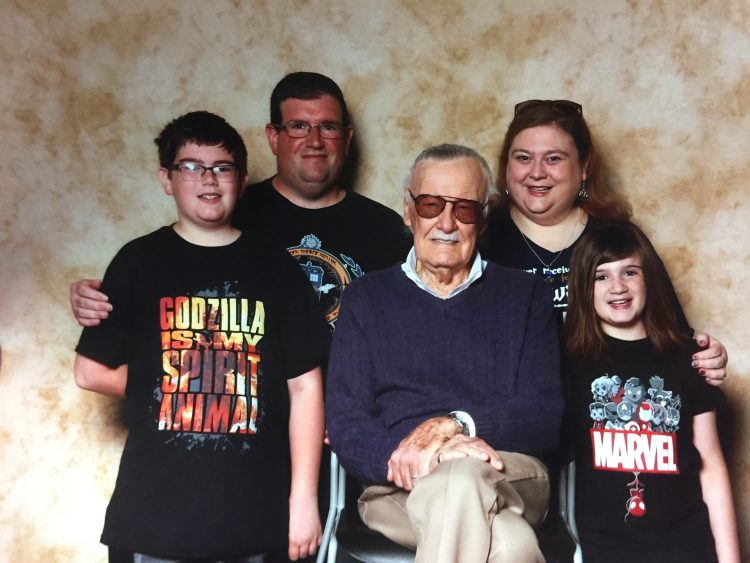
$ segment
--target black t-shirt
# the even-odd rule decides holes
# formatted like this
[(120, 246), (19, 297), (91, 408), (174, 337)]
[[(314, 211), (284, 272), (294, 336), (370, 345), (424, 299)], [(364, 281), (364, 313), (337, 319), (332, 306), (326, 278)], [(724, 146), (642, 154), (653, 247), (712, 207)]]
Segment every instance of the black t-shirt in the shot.
[(288, 254), (259, 246), (246, 234), (225, 247), (201, 247), (185, 241), (168, 226), (124, 245), (107, 269), (102, 287), (114, 306), (111, 316), (97, 327), (84, 329), (76, 352), (108, 366), (128, 365), (125, 416), (129, 431), (114, 492), (107, 511), (102, 542), (113, 547), (165, 556), (186, 556), (251, 554), (287, 544), (290, 461), (288, 434), (289, 407), (287, 381), (324, 362), (330, 338), (306, 280)]
[(333, 330), (339, 312), (341, 292), (352, 280), (369, 272), (403, 262), (409, 248), (408, 239), (402, 218), (394, 211), (357, 193), (348, 191), (340, 202), (324, 208), (310, 209), (297, 206), (278, 193), (268, 179), (260, 183), (249, 186), (239, 203), (234, 216), (234, 224), (255, 238), (268, 240), (270, 245), (287, 249), (300, 265), (314, 288), (327, 321)]
[[(559, 252), (552, 252), (538, 245), (523, 235), (512, 219), (507, 206), (492, 211), (488, 219), (488, 225), (480, 240), (480, 249), (483, 258), (493, 261), (503, 266), (526, 271), (541, 276), (553, 288), (553, 304), (561, 319), (568, 307), (568, 283), (570, 268), (570, 260), (577, 243), (582, 237), (605, 223), (590, 215), (581, 235), (567, 247)], [(693, 335), (665, 268), (660, 259), (659, 263), (660, 271), (667, 283), (679, 325), (690, 335)]]
[(607, 337), (607, 358), (594, 362), (569, 359), (566, 371), (572, 395), (571, 409), (576, 463), (576, 520), (585, 558), (588, 548), (597, 553), (606, 553), (609, 561), (663, 561), (665, 550), (679, 549), (683, 553), (712, 553), (714, 548), (706, 506), (703, 502), (699, 478), (700, 456), (693, 443), (693, 419), (696, 415), (716, 409), (721, 399), (720, 391), (697, 377), (690, 367), (690, 356), (694, 351), (692, 343), (675, 353), (659, 354), (647, 340), (625, 341)]
[[(553, 304), (556, 310), (563, 311), (567, 308), (568, 301), (567, 296), (570, 259), (578, 239), (560, 252), (552, 252), (540, 246), (524, 236), (512, 220), (507, 208), (499, 208), (490, 214), (487, 227), (480, 241), (480, 248), (483, 258), (487, 259), (509, 268), (518, 269), (538, 275), (551, 285), (553, 292)], [(601, 223), (590, 217), (581, 236), (590, 232), (593, 228)]]

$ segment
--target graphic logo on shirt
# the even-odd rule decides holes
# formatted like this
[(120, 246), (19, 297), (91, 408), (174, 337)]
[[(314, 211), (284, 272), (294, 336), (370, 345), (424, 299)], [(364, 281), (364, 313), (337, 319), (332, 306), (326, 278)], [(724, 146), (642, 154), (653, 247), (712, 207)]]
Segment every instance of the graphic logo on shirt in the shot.
[(606, 471), (629, 472), (634, 473), (634, 480), (626, 484), (629, 494), (626, 503), (626, 516), (641, 517), (646, 513), (645, 488), (639, 477), (642, 473), (661, 474), (676, 474), (680, 472), (677, 463), (676, 433), (679, 428), (681, 401), (679, 396), (664, 388), (664, 379), (656, 374), (650, 378), (648, 390), (636, 377), (627, 379), (623, 386), (618, 375), (604, 375), (594, 380), (591, 385), (592, 401), (589, 405), (589, 411), (593, 424), (590, 430), (594, 469)]
[(554, 308), (567, 308), (568, 300), (568, 283), (570, 268), (564, 265), (556, 267), (541, 267), (543, 268), (534, 267), (523, 270), (529, 273), (542, 276), (545, 281), (553, 287), (553, 304)]
[(185, 433), (197, 442), (206, 440), (210, 435), (253, 434), (257, 433), (258, 395), (258, 377), (261, 370), (261, 356), (256, 349), (265, 332), (265, 311), (263, 302), (236, 297), (218, 296), (188, 296), (161, 297), (159, 307), (163, 374), (155, 394), (160, 403), (158, 431)]
[(364, 273), (359, 265), (351, 258), (343, 254), (339, 254), (339, 258), (322, 249), (322, 243), (320, 239), (311, 233), (302, 238), (300, 245), (288, 248), (289, 252), (297, 261), (302, 268), (312, 285), (324, 309), (326, 318), (332, 331), (335, 327), (335, 322), (339, 314), (341, 294), (343, 290), (354, 278), (361, 277)]

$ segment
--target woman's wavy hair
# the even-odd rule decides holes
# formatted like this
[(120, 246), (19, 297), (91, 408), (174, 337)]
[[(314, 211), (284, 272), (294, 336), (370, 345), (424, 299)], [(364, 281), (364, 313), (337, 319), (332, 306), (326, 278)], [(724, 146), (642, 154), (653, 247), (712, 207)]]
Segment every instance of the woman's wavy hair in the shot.
[(590, 215), (604, 221), (615, 221), (620, 222), (629, 220), (632, 214), (632, 209), (627, 199), (613, 190), (605, 181), (599, 156), (594, 144), (590, 131), (581, 111), (570, 111), (570, 106), (565, 106), (566, 111), (561, 111), (561, 107), (550, 101), (546, 103), (542, 102), (516, 113), (507, 130), (498, 158), (497, 197), (493, 205), (494, 208), (511, 206), (512, 201), (506, 191), (506, 175), (509, 159), (509, 152), (514, 139), (521, 131), (538, 126), (556, 126), (571, 137), (577, 149), (580, 165), (587, 170), (587, 197), (575, 202)]

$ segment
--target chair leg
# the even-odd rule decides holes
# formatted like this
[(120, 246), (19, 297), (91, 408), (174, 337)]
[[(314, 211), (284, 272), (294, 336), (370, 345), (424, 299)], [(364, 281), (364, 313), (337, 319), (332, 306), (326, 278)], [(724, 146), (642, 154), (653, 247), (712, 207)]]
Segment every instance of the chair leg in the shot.
[(329, 508), (318, 554), (316, 559), (316, 563), (324, 563), (326, 560), (326, 555), (331, 549), (331, 543), (335, 544), (335, 524), (337, 520), (338, 492), (338, 478), (339, 466), (336, 454), (331, 451), (330, 460), (330, 480), (329, 503)]
[[(337, 469), (336, 473), (337, 477), (336, 487), (337, 489), (335, 509), (335, 518), (333, 524), (332, 532), (328, 550), (328, 563), (335, 563), (336, 561), (338, 543), (336, 539), (336, 535), (341, 515), (345, 505), (346, 499), (346, 472), (338, 463), (336, 458), (337, 465)], [(333, 486), (333, 477), (332, 484)]]
[(575, 521), (575, 475), (576, 469), (574, 461), (570, 461), (567, 466), (561, 469), (560, 480), (560, 511), (563, 519), (576, 546), (573, 558), (574, 563), (582, 563), (583, 559), (578, 533)]

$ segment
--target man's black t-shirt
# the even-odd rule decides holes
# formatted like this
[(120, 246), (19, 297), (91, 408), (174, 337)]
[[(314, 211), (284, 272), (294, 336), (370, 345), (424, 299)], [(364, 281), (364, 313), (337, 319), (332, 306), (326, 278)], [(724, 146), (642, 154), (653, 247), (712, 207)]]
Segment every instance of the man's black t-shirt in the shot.
[(327, 207), (311, 209), (295, 205), (276, 191), (270, 179), (248, 187), (235, 211), (234, 224), (254, 238), (267, 241), (271, 246), (287, 249), (301, 267), (314, 288), (326, 319), (333, 330), (339, 312), (341, 291), (354, 279), (372, 271), (382, 269), (403, 261), (409, 248), (408, 240), (402, 218), (393, 210), (354, 192), (348, 191), (340, 202)]

